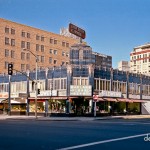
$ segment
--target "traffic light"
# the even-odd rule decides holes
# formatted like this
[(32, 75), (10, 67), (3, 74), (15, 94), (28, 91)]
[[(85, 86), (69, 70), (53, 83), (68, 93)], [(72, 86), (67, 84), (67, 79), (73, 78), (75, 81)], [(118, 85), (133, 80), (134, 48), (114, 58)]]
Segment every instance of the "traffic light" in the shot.
[(12, 75), (13, 73), (13, 65), (14, 64), (10, 63), (8, 65), (8, 75)]
[(40, 90), (39, 88), (37, 93), (40, 94)]

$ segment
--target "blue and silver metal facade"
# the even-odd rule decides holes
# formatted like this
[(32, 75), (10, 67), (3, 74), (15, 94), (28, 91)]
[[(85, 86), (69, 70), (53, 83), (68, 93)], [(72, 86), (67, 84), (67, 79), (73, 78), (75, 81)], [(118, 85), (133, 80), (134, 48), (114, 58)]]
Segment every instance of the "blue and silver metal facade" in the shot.
[[(58, 114), (62, 114), (87, 115), (93, 113), (93, 96), (97, 96), (97, 114), (101, 115), (112, 114), (124, 114), (128, 113), (135, 114), (150, 114), (150, 77), (140, 74), (135, 74), (127, 72), (115, 70), (111, 68), (103, 68), (100, 66), (95, 65), (92, 53), (92, 48), (84, 44), (79, 44), (71, 47), (70, 54), (70, 64), (62, 66), (43, 69), (44, 70), (38, 70), (38, 85), (37, 85), (40, 90), (40, 94), (38, 94), (38, 114), (41, 115)], [(35, 71), (22, 73), (13, 74), (11, 77), (11, 107), (12, 114), (23, 114), (32, 115), (35, 110), (35, 83), (34, 85), (35, 77)], [(0, 108), (1, 112), (7, 109), (7, 102), (9, 86), (9, 75), (0, 75)]]

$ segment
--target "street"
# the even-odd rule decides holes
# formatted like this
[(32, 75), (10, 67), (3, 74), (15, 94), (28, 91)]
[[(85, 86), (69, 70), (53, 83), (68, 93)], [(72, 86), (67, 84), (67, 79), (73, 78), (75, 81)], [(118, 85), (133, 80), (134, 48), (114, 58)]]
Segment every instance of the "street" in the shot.
[[(9, 119), (7, 120), (0, 120), (0, 130), (1, 128), (0, 137), (0, 150), (35, 150), (48, 150), (65, 149), (63, 150), (72, 149), (81, 149), (85, 150), (100, 149), (106, 150), (115, 149), (127, 150), (134, 149), (138, 150), (143, 149), (149, 149), (150, 145), (149, 139), (147, 138), (147, 141), (143, 141), (145, 136), (150, 137), (150, 119), (137, 119), (127, 120), (123, 119), (107, 120), (83, 121), (47, 121), (25, 120), (14, 120)], [(149, 135), (146, 134), (149, 133)]]

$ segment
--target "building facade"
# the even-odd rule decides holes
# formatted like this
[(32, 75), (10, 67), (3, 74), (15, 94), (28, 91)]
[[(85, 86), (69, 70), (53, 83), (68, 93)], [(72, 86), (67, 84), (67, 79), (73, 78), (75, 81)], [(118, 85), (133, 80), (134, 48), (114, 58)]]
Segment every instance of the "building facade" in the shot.
[(69, 62), (69, 54), (70, 46), (73, 44), (78, 43), (79, 40), (61, 35), (53, 33), (39, 29), (24, 25), (10, 21), (0, 18), (0, 69), (0, 73), (6, 73), (7, 71), (8, 63), (13, 63), (15, 69), (20, 71), (33, 70), (35, 67), (35, 57), (31, 53), (35, 54), (38, 58), (38, 67), (41, 68), (56, 66), (58, 66), (66, 64)]
[[(87, 116), (93, 115), (94, 109), (94, 104), (96, 100), (96, 109), (97, 115), (107, 115), (130, 114), (150, 114), (150, 77), (144, 75), (131, 73), (102, 67), (94, 65), (93, 62), (92, 48), (90, 46), (83, 44), (76, 44), (71, 47), (70, 52), (70, 64), (58, 66), (50, 68), (38, 70), (38, 80), (37, 84), (40, 91), (37, 98), (37, 109), (38, 115), (58, 115)], [(11, 99), (10, 103), (11, 105), (10, 110), (11, 114), (15, 114), (34, 115), (35, 111), (35, 71), (28, 71), (23, 74), (19, 73), (11, 75), (13, 76), (3, 75), (0, 76), (0, 109), (1, 113), (9, 111), (8, 108), (9, 100), (8, 102), (9, 89), (11, 89), (10, 97)], [(95, 100), (93, 102), (93, 96)]]
[(130, 71), (130, 63), (127, 61), (120, 61), (118, 64), (118, 70), (123, 71)]
[(112, 67), (112, 56), (104, 55), (106, 54), (101, 54), (96, 52), (92, 52), (93, 56), (94, 54), (93, 58), (95, 62), (95, 65), (98, 66), (103, 67), (101, 68), (106, 68), (111, 69)]
[(130, 53), (130, 71), (134, 73), (141, 73), (147, 75), (149, 75), (150, 73), (150, 43), (148, 43), (143, 45), (133, 48), (135, 49), (132, 50), (134, 51)]

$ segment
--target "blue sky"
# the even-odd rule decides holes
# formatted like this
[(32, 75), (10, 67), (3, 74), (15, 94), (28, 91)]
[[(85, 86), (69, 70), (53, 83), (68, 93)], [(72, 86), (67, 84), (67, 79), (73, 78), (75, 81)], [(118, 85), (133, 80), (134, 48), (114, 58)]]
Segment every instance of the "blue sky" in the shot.
[(87, 36), (85, 40), (92, 47), (93, 51), (99, 52), (103, 54), (111, 55), (113, 58), (113, 67), (116, 68), (117, 64), (120, 60), (129, 60), (129, 56), (134, 47), (150, 42), (150, 0), (0, 0), (0, 17), (16, 22), (45, 30), (59, 34), (60, 28), (63, 27), (68, 27), (69, 21), (77, 25), (85, 30)]

